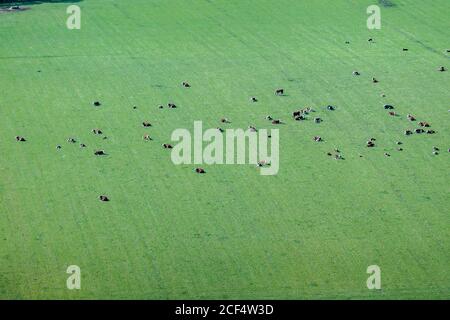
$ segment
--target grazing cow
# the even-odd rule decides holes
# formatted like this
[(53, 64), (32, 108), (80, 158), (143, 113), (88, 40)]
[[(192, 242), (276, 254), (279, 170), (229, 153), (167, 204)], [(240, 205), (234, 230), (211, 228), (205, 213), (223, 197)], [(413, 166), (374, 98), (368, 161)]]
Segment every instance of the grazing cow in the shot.
[(269, 115), (265, 117), (267, 118), (266, 119), (270, 121), (274, 120), (273, 119), (273, 117)]
[(324, 140), (320, 137), (320, 136), (316, 136), (312, 139), (316, 142), (320, 142)]
[(206, 173), (204, 169), (202, 168), (196, 168), (195, 171), (197, 173), (202, 174)]
[(284, 89), (279, 88), (281, 89), (276, 89), (275, 94), (276, 95), (284, 95)]
[(258, 101), (256, 97), (251, 97), (250, 101), (251, 99), (251, 102), (257, 102)]
[(332, 156), (332, 153), (330, 152), (327, 153), (328, 156)]
[(384, 105), (384, 106), (385, 111), (386, 110), (391, 110), (395, 108), (391, 105), (387, 104)]
[(160, 106), (157, 108), (162, 109), (165, 107), (163, 105), (158, 105)]
[(294, 119), (294, 120), (299, 121), (305, 120), (306, 118), (302, 115), (298, 115), (300, 116), (296, 116)]
[(76, 143), (76, 140), (73, 138), (69, 138), (68, 137), (67, 142), (72, 143)]
[(443, 66), (442, 66), (437, 70), (441, 72), (447, 71), (445, 70), (447, 69)]
[(409, 49), (407, 48), (403, 48), (403, 51), (409, 51)]
[(382, 93), (380, 96), (384, 98), (385, 96), (386, 98), (386, 94)]
[(414, 133), (410, 130), (405, 130), (404, 134), (408, 136), (408, 135), (412, 135)]
[(257, 131), (256, 127), (252, 126), (249, 126), (248, 129), (252, 132), (257, 132)]
[(170, 144), (166, 144), (166, 143), (162, 145), (164, 149), (171, 149), (174, 147)]
[(146, 134), (143, 136), (143, 140), (147, 141), (151, 141), (153, 139), (148, 135), (150, 134)]
[(396, 112), (390, 111), (389, 114), (391, 116), (396, 116)]
[(230, 121), (226, 118), (221, 118), (220, 122), (223, 123), (230, 123)]
[(361, 73), (357, 71), (353, 71), (353, 75), (355, 76), (359, 76), (360, 74)]
[(404, 144), (400, 141), (397, 141), (396, 143), (397, 145), (401, 145)]
[(335, 107), (331, 105), (328, 105), (327, 108), (327, 110), (332, 111), (336, 110), (335, 109)]
[(146, 121), (145, 121), (141, 124), (145, 127), (151, 127), (152, 126), (151, 123), (150, 123)]
[(282, 124), (282, 121), (277, 119), (278, 120), (274, 120), (273, 119), (272, 124), (277, 125)]
[(314, 119), (315, 123), (321, 123), (322, 121), (323, 120), (319, 117), (317, 117)]
[(93, 129), (91, 130), (94, 134), (98, 135), (102, 135), (103, 134), (102, 130), (98, 129)]
[(438, 155), (440, 153), (437, 151), (433, 151), (433, 155)]
[(368, 140), (370, 141), (367, 141), (367, 147), (371, 148), (376, 146), (375, 145), (375, 144), (372, 140)]
[(62, 148), (62, 146), (61, 145), (57, 145), (56, 148), (58, 150)]
[(98, 156), (102, 156), (107, 154), (103, 151), (105, 150), (96, 150), (94, 153), (94, 155)]
[(400, 151), (403, 151), (403, 148), (399, 148), (396, 150)]
[(176, 108), (178, 107), (173, 103), (168, 103), (168, 108), (173, 108), (171, 109)]
[(104, 195), (100, 195), (99, 198), (99, 200), (103, 202), (107, 202), (110, 201), (108, 197)]
[(86, 144), (82, 143), (80, 145), (81, 148), (85, 148), (88, 146)]
[(373, 42), (373, 38), (369, 38), (368, 41), (369, 42)]
[(137, 109), (137, 106), (133, 106), (133, 109)]
[(182, 81), (182, 86), (186, 88), (190, 88), (191, 87), (189, 83), (185, 81), (183, 83)]
[(219, 127), (218, 126), (217, 130), (222, 133), (224, 132), (224, 129), (223, 129)]
[(433, 130), (427, 130), (427, 132), (425, 133), (429, 134), (433, 134), (437, 133)]
[(416, 121), (416, 117), (410, 114), (408, 114), (407, 117), (408, 120), (411, 121)]
[(26, 140), (25, 138), (20, 136), (17, 136), (15, 137), (16, 141), (23, 142), (27, 141)]
[(415, 133), (419, 134), (424, 133), (424, 130), (422, 129), (417, 129), (416, 128)]
[(386, 153), (383, 154), (387, 157), (390, 157), (390, 154), (386, 152)]
[(95, 101), (94, 103), (93, 101), (93, 105), (97, 107), (102, 105), (101, 104), (99, 101)]
[(379, 81), (375, 78), (373, 76), (372, 81), (374, 83), (378, 83)]
[(420, 121), (422, 122), (419, 122), (419, 126), (428, 128), (429, 126), (430, 128), (430, 124), (424, 121)]

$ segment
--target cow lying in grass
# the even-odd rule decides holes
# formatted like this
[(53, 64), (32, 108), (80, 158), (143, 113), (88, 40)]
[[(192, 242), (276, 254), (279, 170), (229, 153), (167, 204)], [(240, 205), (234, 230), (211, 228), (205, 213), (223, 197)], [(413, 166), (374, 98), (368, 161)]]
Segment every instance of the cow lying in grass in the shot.
[(105, 150), (96, 150), (94, 153), (94, 155), (98, 156), (102, 156), (107, 154), (103, 151)]
[(105, 195), (100, 195), (99, 198), (99, 200), (103, 202), (107, 202), (110, 201), (108, 197)]

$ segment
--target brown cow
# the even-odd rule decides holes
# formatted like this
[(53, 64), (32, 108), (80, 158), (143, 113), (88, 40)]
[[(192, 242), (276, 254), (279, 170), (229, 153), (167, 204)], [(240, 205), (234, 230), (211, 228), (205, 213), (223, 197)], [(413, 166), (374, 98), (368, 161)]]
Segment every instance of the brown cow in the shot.
[(204, 169), (202, 168), (196, 168), (195, 171), (197, 173), (202, 174), (206, 173)]

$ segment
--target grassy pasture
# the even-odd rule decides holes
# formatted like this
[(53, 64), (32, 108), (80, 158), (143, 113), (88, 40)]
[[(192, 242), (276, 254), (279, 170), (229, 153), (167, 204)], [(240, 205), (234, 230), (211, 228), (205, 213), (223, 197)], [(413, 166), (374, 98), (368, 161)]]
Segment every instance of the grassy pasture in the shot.
[[(450, 298), (449, 160), (450, 72), (436, 72), (441, 64), (449, 69), (450, 1), (380, 0), (382, 11), (382, 30), (368, 30), (366, 8), (376, 1), (297, 0), (203, 0), (193, 1), (171, 0), (86, 0), (75, 3), (82, 9), (82, 30), (69, 30), (65, 27), (67, 3), (41, 3), (19, 13), (0, 13), (0, 299), (128, 299), (266, 298), (285, 299), (446, 299)], [(231, 128), (274, 128), (264, 118), (268, 113), (287, 122), (280, 128), (280, 170), (277, 176), (261, 176), (254, 166), (209, 166), (206, 175), (193, 174), (194, 165), (173, 166), (169, 152), (161, 148), (175, 128), (192, 128), (194, 120), (202, 120), (205, 128), (217, 127), (222, 116), (232, 120)], [(403, 130), (417, 127), (406, 120), (408, 112), (431, 123), (437, 134), (404, 136)], [(323, 124), (290, 120), (291, 111), (311, 105), (324, 120)], [(382, 291), (368, 291), (366, 268), (374, 263), (382, 268)], [(66, 289), (66, 267), (73, 264), (82, 267), (82, 290)], [(325, 153), (337, 147), (344, 153), (344, 161), (331, 160)], [(401, 117), (389, 117), (383, 107), (385, 103), (393, 104)], [(86, 150), (65, 141), (71, 136), (87, 144)], [(180, 108), (159, 110), (157, 106), (173, 100)], [(101, 127), (108, 139), (92, 135), (91, 128)], [(108, 157), (93, 157), (94, 148), (107, 150)], [(288, 95), (276, 98), (272, 91), (281, 86)], [(368, 150), (364, 142), (374, 136), (377, 147)], [(108, 194), (112, 201), (104, 204), (97, 200), (99, 194)], [(155, 141), (143, 142), (142, 134), (150, 133)], [(140, 124), (147, 119), (154, 127), (145, 130)], [(312, 141), (315, 134), (326, 140), (321, 145)], [(22, 135), (29, 141), (17, 144), (15, 135)], [(184, 79), (193, 85), (187, 90), (179, 85)], [(442, 148), (438, 157), (432, 154), (433, 145)], [(337, 106), (336, 112), (325, 111), (328, 103)], [(91, 107), (93, 100), (101, 100), (102, 108)], [(403, 152), (396, 151), (398, 140), (403, 141)], [(257, 96), (260, 102), (251, 104), (248, 97)], [(361, 77), (352, 76), (352, 70), (360, 70)], [(370, 82), (373, 76), (381, 81), (377, 85)]]

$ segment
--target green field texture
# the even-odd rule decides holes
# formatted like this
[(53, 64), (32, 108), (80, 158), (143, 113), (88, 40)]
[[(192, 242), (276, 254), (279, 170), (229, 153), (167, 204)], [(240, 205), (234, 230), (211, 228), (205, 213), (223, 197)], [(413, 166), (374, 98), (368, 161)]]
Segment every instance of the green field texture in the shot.
[[(164, 0), (86, 0), (75, 3), (81, 7), (81, 30), (66, 29), (68, 1), (30, 5), (29, 11), (0, 14), (0, 299), (450, 299), (450, 152), (450, 72), (436, 72), (441, 65), (450, 68), (450, 0), (385, 0)], [(274, 128), (280, 129), (280, 172), (274, 176), (262, 176), (254, 165), (205, 165), (206, 175), (194, 174), (195, 165), (175, 166), (161, 144), (170, 142), (170, 134), (177, 128), (192, 129), (194, 120), (202, 120), (204, 128), (218, 128), (221, 116), (233, 121), (226, 128)], [(405, 119), (408, 112), (430, 123), (437, 134), (404, 136), (404, 130), (418, 127)], [(367, 266), (376, 264), (382, 268), (382, 290), (367, 290)], [(66, 289), (66, 267), (78, 264), (82, 272), (81, 290)], [(382, 30), (368, 30), (366, 8), (372, 4), (381, 5)], [(291, 111), (310, 105), (325, 122), (291, 120)], [(334, 161), (325, 153), (339, 147), (346, 160)], [(382, 105), (393, 104), (400, 117), (389, 117)], [(269, 114), (287, 123), (276, 128), (264, 117)], [(180, 106), (175, 110), (157, 108), (171, 100)], [(92, 134), (91, 128), (102, 128), (108, 140)], [(75, 137), (88, 148), (65, 142), (68, 137)], [(375, 149), (364, 146), (371, 136), (377, 139)], [(107, 194), (112, 200), (106, 204), (97, 200), (100, 194)], [(94, 157), (94, 149), (104, 149), (109, 156)], [(272, 92), (281, 86), (287, 96), (277, 97)], [(326, 139), (322, 144), (311, 140), (316, 134)], [(16, 143), (15, 135), (25, 136), (28, 142)], [(193, 86), (187, 90), (179, 84), (186, 79)], [(153, 128), (142, 128), (143, 120), (152, 121)], [(404, 152), (398, 152), (395, 141), (402, 141)], [(336, 112), (326, 111), (327, 104), (336, 105)], [(440, 155), (432, 155), (433, 145), (441, 149)], [(103, 103), (99, 109), (91, 105), (96, 99)], [(141, 140), (147, 132), (155, 141)], [(362, 73), (358, 78), (352, 75), (354, 69)], [(250, 104), (251, 95), (260, 100)], [(375, 76), (381, 83), (371, 83)]]

